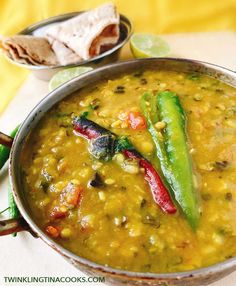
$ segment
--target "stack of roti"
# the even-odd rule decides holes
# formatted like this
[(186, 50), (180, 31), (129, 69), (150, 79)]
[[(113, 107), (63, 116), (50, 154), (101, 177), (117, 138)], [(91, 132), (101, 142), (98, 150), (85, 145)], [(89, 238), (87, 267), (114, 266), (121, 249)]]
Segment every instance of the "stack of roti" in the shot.
[(57, 65), (58, 61), (54, 52), (53, 52), (49, 43), (45, 38), (31, 36), (23, 35), (15, 35), (17, 36), (5, 37), (0, 41), (0, 46), (7, 56), (17, 62), (25, 64), (38, 65), (46, 65), (50, 66)]
[(12, 59), (15, 61), (35, 65), (44, 65), (53, 66), (58, 64), (63, 65), (74, 63), (92, 58), (113, 47), (119, 41), (119, 15), (116, 10), (116, 7), (111, 3), (106, 3), (106, 4), (87, 12), (81, 14), (66, 21), (54, 24), (45, 31), (44, 37), (18, 35), (10, 37), (6, 37), (2, 38), (0, 46), (5, 53)]

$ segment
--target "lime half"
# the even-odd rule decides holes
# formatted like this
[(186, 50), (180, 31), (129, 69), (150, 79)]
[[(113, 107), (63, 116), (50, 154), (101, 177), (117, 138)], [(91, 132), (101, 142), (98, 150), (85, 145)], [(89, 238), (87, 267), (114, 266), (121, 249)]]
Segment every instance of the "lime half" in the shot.
[(130, 42), (130, 46), (132, 53), (135, 58), (140, 58), (159, 57), (163, 57), (167, 56), (170, 52), (170, 48), (167, 42), (160, 37), (156, 35), (152, 34), (148, 34), (139, 33), (132, 35)]
[(73, 67), (75, 68), (70, 68), (62, 70), (55, 74), (51, 79), (49, 83), (49, 91), (51, 91), (58, 87), (59, 86), (73, 78), (85, 73), (94, 69), (90, 67)]

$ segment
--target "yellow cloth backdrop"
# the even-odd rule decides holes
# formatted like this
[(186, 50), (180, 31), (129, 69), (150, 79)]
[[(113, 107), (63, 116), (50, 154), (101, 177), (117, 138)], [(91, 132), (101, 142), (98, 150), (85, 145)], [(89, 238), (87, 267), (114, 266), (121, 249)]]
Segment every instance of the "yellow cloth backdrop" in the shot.
[[(129, 17), (133, 22), (136, 32), (166, 33), (202, 31), (219, 30), (236, 30), (236, 0), (162, 0), (118, 0), (113, 1), (117, 6), (119, 11)], [(10, 35), (16, 33), (32, 23), (46, 18), (52, 16), (68, 12), (90, 9), (108, 1), (100, 0), (0, 0), (0, 35)], [(1, 113), (29, 73), (25, 70), (14, 66), (7, 62), (1, 54), (0, 59), (0, 111)]]

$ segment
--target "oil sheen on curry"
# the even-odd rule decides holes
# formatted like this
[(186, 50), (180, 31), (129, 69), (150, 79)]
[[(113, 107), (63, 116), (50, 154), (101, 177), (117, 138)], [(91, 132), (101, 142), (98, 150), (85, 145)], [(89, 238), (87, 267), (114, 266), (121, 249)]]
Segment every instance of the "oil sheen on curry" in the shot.
[(160, 273), (192, 270), (218, 263), (236, 255), (236, 175), (236, 89), (207, 76), (169, 71), (146, 70), (124, 75), (108, 80), (104, 80), (81, 90), (67, 98), (50, 110), (37, 127), (28, 137), (22, 162), (26, 188), (26, 196), (35, 220), (41, 229), (65, 248), (78, 255), (100, 264), (123, 270)]

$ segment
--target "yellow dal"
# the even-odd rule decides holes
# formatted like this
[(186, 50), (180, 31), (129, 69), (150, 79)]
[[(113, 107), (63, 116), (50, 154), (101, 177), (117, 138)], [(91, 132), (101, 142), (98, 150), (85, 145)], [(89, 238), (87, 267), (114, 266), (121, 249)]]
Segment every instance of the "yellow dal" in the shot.
[[(98, 263), (120, 269), (145, 272), (167, 272), (184, 271), (214, 264), (236, 255), (236, 175), (236, 93), (235, 89), (207, 76), (193, 76), (189, 74), (163, 71), (146, 71), (142, 74), (127, 74), (111, 80), (106, 80), (88, 88), (82, 90), (65, 99), (49, 112), (32, 133), (26, 146), (23, 161), (26, 185), (26, 195), (36, 222), (44, 230), (49, 225), (58, 226), (62, 232), (61, 236), (55, 239), (60, 244), (74, 253)], [(148, 184), (145, 182), (143, 173), (131, 174), (124, 171), (116, 160), (109, 162), (99, 162), (92, 157), (87, 150), (88, 144), (86, 140), (73, 134), (73, 129), (65, 124), (63, 114), (89, 112), (88, 118), (119, 135), (129, 135), (132, 142), (141, 153), (152, 161), (155, 156), (155, 149), (151, 138), (147, 130), (133, 130), (121, 123), (119, 118), (127, 112), (139, 110), (139, 100), (144, 91), (151, 90), (159, 91), (167, 89), (177, 93), (185, 110), (187, 118), (187, 130), (190, 143), (190, 150), (195, 168), (202, 213), (199, 227), (194, 234), (180, 210), (176, 215), (164, 214), (153, 201)], [(53, 207), (58, 205), (61, 192), (72, 180), (81, 185), (84, 191), (80, 206), (68, 210), (70, 216), (52, 221), (49, 214)], [(101, 188), (88, 187), (88, 183), (97, 171), (107, 184)], [(46, 171), (52, 178), (45, 191), (41, 189), (42, 171)], [(92, 100), (99, 98), (100, 103), (99, 108), (93, 111), (89, 106)], [(118, 94), (113, 92), (119, 84), (125, 87), (125, 92)], [(145, 219), (149, 215), (155, 220), (155, 224), (146, 224)], [(84, 224), (89, 226), (87, 230), (83, 229)]]

